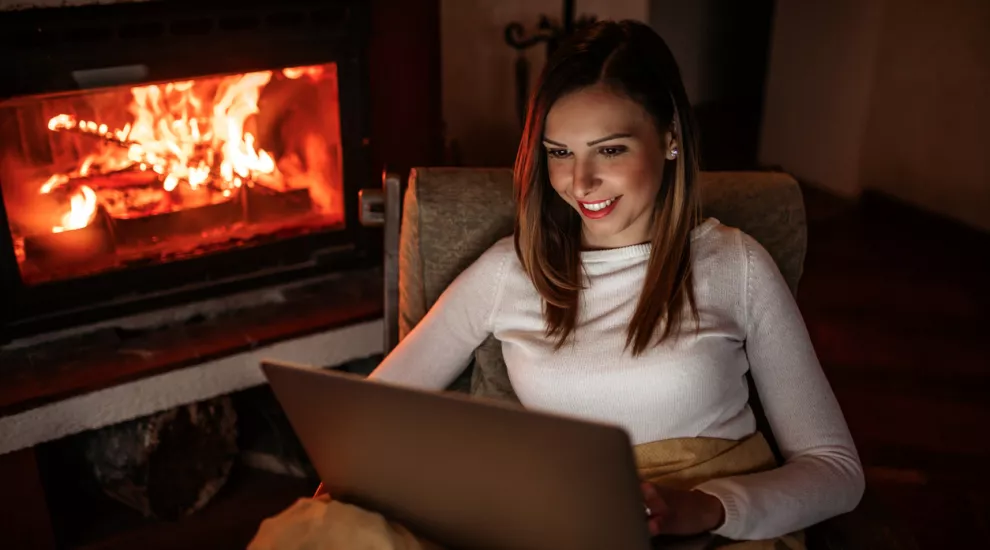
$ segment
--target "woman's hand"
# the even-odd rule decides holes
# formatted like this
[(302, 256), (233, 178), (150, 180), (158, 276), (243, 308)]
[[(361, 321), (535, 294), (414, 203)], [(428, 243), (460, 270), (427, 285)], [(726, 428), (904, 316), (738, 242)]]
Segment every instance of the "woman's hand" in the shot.
[(641, 485), (645, 504), (649, 510), (648, 525), (651, 534), (655, 536), (660, 534), (681, 535), (693, 535), (717, 529), (724, 521), (725, 511), (720, 501), (715, 497), (699, 491), (684, 490), (667, 488), (644, 481)]

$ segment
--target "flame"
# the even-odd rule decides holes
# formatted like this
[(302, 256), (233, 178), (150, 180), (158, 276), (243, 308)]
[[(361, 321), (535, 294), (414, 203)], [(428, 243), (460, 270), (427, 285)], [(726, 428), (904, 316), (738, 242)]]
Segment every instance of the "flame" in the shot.
[(53, 174), (40, 189), (41, 194), (48, 194), (55, 188), (65, 184), (70, 180), (69, 176), (62, 174)]
[(325, 68), (319, 64), (314, 66), (294, 67), (282, 69), (282, 74), (287, 78), (294, 80), (305, 76), (315, 81), (320, 79), (322, 76)]
[[(245, 129), (246, 122), (259, 111), (258, 104), (261, 91), (272, 79), (273, 71), (263, 71), (221, 78), (218, 83), (198, 86), (193, 80), (130, 88), (132, 99), (129, 110), (132, 120), (119, 129), (111, 129), (107, 124), (89, 120), (81, 120), (69, 114), (58, 114), (48, 121), (48, 129), (55, 132), (72, 132), (99, 138), (112, 145), (84, 159), (71, 174), (55, 174), (39, 189), (43, 194), (69, 182), (72, 177), (100, 176), (123, 170), (139, 170), (158, 178), (164, 191), (171, 192), (184, 184), (193, 191), (208, 185), (224, 197), (230, 197), (234, 190), (244, 185), (252, 185), (261, 175), (278, 182), (282, 177), (271, 154), (258, 146), (254, 135)], [(53, 231), (57, 232), (86, 226), (95, 211), (97, 197), (92, 188), (83, 185), (70, 199), (70, 212)]]
[(214, 104), (212, 130), (223, 143), (222, 151), (224, 159), (221, 165), (221, 172), (226, 182), (233, 182), (232, 172), (243, 178), (247, 178), (254, 173), (272, 174), (275, 170), (274, 161), (268, 153), (254, 148), (254, 135), (243, 132), (244, 122), (249, 116), (258, 112), (257, 103), (261, 88), (268, 83), (272, 75), (270, 71), (247, 74), (231, 84), (222, 98)]
[(60, 233), (64, 231), (80, 229), (85, 227), (91, 222), (95, 215), (97, 207), (97, 200), (96, 193), (88, 186), (82, 185), (70, 199), (70, 210), (61, 217), (61, 225), (53, 226), (52, 233)]
[[(190, 81), (132, 88), (134, 99), (130, 110), (135, 119), (126, 134), (127, 156), (132, 163), (146, 164), (156, 173), (164, 175), (163, 185), (166, 191), (172, 191), (183, 181), (194, 190), (215, 177), (221, 189), (233, 186), (233, 173), (246, 177), (275, 173), (275, 163), (266, 151), (256, 148), (252, 134), (244, 132), (245, 121), (259, 111), (257, 103), (262, 89), (271, 79), (271, 70), (222, 79), (210, 114), (205, 111), (207, 107), (197, 95), (194, 82)], [(223, 157), (217, 165), (216, 156)]]

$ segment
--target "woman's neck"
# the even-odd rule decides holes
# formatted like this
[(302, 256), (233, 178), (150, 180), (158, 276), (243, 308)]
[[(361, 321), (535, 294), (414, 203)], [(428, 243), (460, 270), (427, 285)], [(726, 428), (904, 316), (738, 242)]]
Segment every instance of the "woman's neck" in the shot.
[(586, 228), (582, 227), (581, 238), (581, 250), (588, 251), (613, 249), (650, 243), (651, 239), (649, 233), (632, 227), (616, 234), (605, 236), (589, 234)]

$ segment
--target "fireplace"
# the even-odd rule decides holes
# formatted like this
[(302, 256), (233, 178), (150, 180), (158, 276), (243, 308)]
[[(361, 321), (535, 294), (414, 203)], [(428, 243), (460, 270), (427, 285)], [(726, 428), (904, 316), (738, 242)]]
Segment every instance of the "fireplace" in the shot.
[(367, 150), (365, 45), (369, 28), (365, 1), (207, 3), (202, 1), (119, 4), (7, 13), (0, 22), (0, 39), (9, 53), (0, 60), (0, 132), (0, 276), (3, 286), (0, 341), (200, 298), (351, 267), (367, 267), (380, 259), (380, 236), (359, 225), (358, 191), (380, 185), (370, 173)]
[(345, 227), (336, 63), (323, 64), (108, 89), (9, 101), (0, 107), (0, 173), (4, 174), (3, 197), (20, 277), (25, 285), (32, 286), (118, 271), (132, 265), (161, 264), (266, 241)]

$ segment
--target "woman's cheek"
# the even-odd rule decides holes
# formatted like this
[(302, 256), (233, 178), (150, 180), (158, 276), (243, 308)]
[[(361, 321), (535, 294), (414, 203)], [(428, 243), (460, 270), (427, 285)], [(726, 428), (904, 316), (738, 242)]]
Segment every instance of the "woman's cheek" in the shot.
[(565, 164), (566, 163), (550, 161), (548, 164), (548, 174), (551, 185), (556, 191), (563, 192), (566, 187), (567, 168)]
[(650, 190), (660, 178), (653, 165), (648, 159), (638, 158), (632, 155), (628, 155), (628, 158), (622, 159), (613, 166), (614, 171), (613, 175), (616, 180), (620, 180), (627, 192), (646, 191)]

